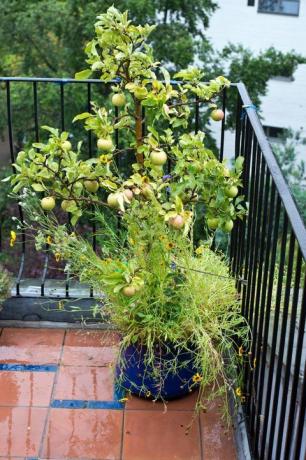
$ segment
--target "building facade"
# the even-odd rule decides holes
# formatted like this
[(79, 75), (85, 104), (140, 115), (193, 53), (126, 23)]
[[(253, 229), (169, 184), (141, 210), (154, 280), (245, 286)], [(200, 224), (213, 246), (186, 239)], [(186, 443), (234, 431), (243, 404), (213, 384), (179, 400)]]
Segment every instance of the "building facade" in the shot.
[[(230, 42), (236, 44), (242, 44), (256, 53), (273, 46), (278, 50), (285, 52), (294, 51), (306, 56), (306, 0), (218, 0), (219, 9), (212, 16), (207, 34), (216, 48), (220, 50)], [(263, 97), (261, 108), (262, 121), (270, 140), (276, 142), (276, 137), (289, 128), (296, 132), (301, 131), (302, 137), (306, 137), (306, 65), (300, 65), (294, 75), (292, 79), (276, 77), (269, 81), (267, 95)], [(229, 135), (225, 142), (229, 157), (233, 149), (233, 140)], [(299, 158), (306, 159), (306, 146), (299, 146), (298, 150)]]

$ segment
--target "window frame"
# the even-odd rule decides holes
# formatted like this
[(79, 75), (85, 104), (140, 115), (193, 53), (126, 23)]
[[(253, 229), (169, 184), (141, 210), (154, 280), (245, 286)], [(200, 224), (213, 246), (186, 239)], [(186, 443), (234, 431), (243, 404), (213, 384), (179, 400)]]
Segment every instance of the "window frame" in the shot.
[(260, 0), (258, 2), (257, 13), (262, 14), (269, 14), (285, 16), (298, 17), (299, 17), (300, 13), (301, 0), (298, 0), (294, 3), (298, 3), (298, 9), (297, 13), (288, 13), (277, 11), (265, 11), (260, 9)]

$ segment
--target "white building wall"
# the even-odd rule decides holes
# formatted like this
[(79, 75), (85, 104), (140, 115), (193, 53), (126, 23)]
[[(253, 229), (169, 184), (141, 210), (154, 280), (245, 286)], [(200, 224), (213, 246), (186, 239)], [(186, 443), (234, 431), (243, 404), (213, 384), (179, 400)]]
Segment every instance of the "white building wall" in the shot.
[(293, 16), (277, 14), (262, 13), (258, 13), (258, 0), (255, 1), (255, 7), (247, 6), (247, 0), (218, 0), (219, 9), (213, 15), (210, 21), (210, 26), (207, 32), (207, 36), (211, 39), (214, 45), (217, 49), (223, 48), (228, 42), (237, 43), (241, 43), (255, 51), (260, 51), (272, 46), (283, 52), (294, 50), (306, 56), (306, 0), (300, 0), (300, 7), (299, 16)]
[[(293, 50), (306, 56), (306, 0), (300, 0), (300, 9), (299, 16), (293, 16), (276, 14), (258, 13), (258, 0), (255, 1), (255, 6), (247, 6), (247, 0), (218, 0), (219, 8), (211, 18), (210, 27), (206, 33), (216, 49), (221, 49), (229, 43), (242, 44), (257, 53), (272, 46), (281, 51), (286, 52)], [(294, 81), (283, 79), (273, 79), (269, 81), (267, 95), (263, 97), (261, 107), (262, 124), (273, 127), (290, 128), (297, 132), (302, 128), (304, 137), (306, 137), (306, 65), (300, 65), (294, 75)], [(231, 157), (234, 150), (234, 138), (228, 133), (225, 140), (225, 155)], [(300, 146), (298, 150), (299, 158), (306, 159), (306, 146)], [(215, 132), (218, 128), (213, 122), (212, 128)]]

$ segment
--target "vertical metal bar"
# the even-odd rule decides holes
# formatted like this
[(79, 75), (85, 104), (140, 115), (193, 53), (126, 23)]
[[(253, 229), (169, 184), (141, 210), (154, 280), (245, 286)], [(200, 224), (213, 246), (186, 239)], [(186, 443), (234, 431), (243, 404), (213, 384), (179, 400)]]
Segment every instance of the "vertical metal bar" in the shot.
[(301, 395), (300, 408), (297, 426), (296, 435), (295, 446), (295, 450), (293, 460), (300, 460), (301, 458), (301, 453), (302, 439), (304, 428), (305, 423), (306, 407), (306, 359), (305, 362), (303, 372), (303, 383), (301, 391)]
[[(272, 458), (272, 454), (274, 445), (274, 438), (276, 431), (276, 419), (279, 406), (279, 398), (275, 396), (279, 391), (282, 371), (284, 350), (286, 337), (287, 324), (289, 309), (290, 291), (294, 256), (295, 238), (294, 234), (291, 230), (289, 250), (287, 271), (285, 292), (283, 310), (281, 330), (279, 346), (278, 353), (278, 358), (276, 376), (274, 382), (274, 395), (270, 429), (269, 437), (267, 445), (267, 454), (268, 458)], [(286, 397), (284, 389), (282, 397)]]
[[(239, 93), (237, 90), (236, 116), (235, 129), (235, 157), (239, 157), (240, 147), (241, 125), (240, 114), (242, 106), (241, 98)], [(231, 232), (229, 253), (231, 262), (231, 272), (234, 273), (235, 262), (238, 243), (237, 225), (234, 225), (233, 231)]]
[[(250, 166), (252, 150), (251, 147), (253, 134), (251, 128), (250, 122), (247, 117), (245, 125), (245, 140), (243, 148), (244, 152), (245, 159), (245, 163), (244, 168), (242, 174), (242, 181), (243, 185), (242, 192), (248, 201), (249, 186)], [(246, 224), (246, 220), (239, 222), (240, 234), (239, 248), (238, 257), (238, 273), (236, 271), (240, 280), (242, 276), (245, 255), (245, 244)], [(238, 292), (242, 291), (241, 290), (241, 283), (239, 280), (238, 285)]]
[(224, 156), (224, 140), (225, 132), (226, 112), (226, 103), (227, 91), (225, 87), (222, 92), (222, 109), (224, 113), (224, 118), (222, 119), (221, 128), (220, 150), (220, 154), (219, 158), (222, 163)]
[[(65, 131), (65, 117), (64, 98), (64, 83), (60, 81), (60, 125), (61, 131)], [(69, 299), (70, 294), (69, 293), (69, 279), (70, 275), (68, 271), (67, 274), (65, 284), (65, 297)], [(70, 223), (70, 219), (68, 215), (68, 226)]]
[(61, 130), (64, 131), (65, 129), (65, 120), (64, 103), (64, 85), (62, 81), (60, 84), (60, 105), (61, 109), (60, 114), (61, 117), (60, 122)]
[[(97, 248), (96, 245), (96, 228), (95, 211), (93, 206), (92, 205), (92, 210), (94, 217), (92, 221), (92, 247), (94, 251), (95, 253)], [(90, 114), (92, 112), (91, 101), (91, 83), (87, 83), (87, 110)], [(92, 132), (90, 129), (88, 132), (88, 155), (90, 159), (92, 156)], [(93, 292), (93, 288), (91, 285), (90, 290), (90, 297), (93, 297), (94, 293)]]
[[(290, 381), (291, 373), (291, 367), (295, 334), (299, 293), (301, 273), (302, 257), (299, 249), (296, 258), (295, 274), (295, 278), (291, 311), (290, 319), (289, 338), (288, 336), (287, 348), (286, 361), (285, 374), (283, 384), (284, 389), (288, 389)], [(284, 391), (281, 404), (279, 423), (277, 432), (276, 451), (276, 458), (280, 458), (283, 444), (283, 437), (285, 417), (289, 394), (285, 394)], [(294, 252), (293, 255), (294, 258)]]
[[(298, 387), (300, 378), (301, 366), (301, 361), (302, 355), (306, 321), (306, 276), (305, 274), (304, 282), (304, 286), (302, 299), (301, 306), (301, 314), (300, 314), (298, 330), (296, 346), (295, 361), (292, 383), (292, 387), (289, 413), (288, 416), (288, 424), (286, 436), (286, 441), (284, 453), (284, 459), (290, 458), (290, 453), (291, 447), (293, 443), (292, 437), (294, 425), (297, 402)], [(306, 375), (304, 372), (304, 384), (306, 380)], [(304, 388), (304, 393), (306, 393), (306, 388)], [(300, 441), (301, 444), (301, 438)]]
[[(36, 142), (39, 142), (39, 127), (38, 94), (38, 85), (36, 81), (34, 81), (33, 84), (33, 98), (34, 118), (34, 122), (35, 138)], [(43, 297), (45, 294), (45, 281), (48, 269), (48, 265), (49, 257), (48, 252), (46, 252), (44, 262), (43, 270), (41, 280), (41, 296)], [(47, 242), (45, 249), (46, 247), (46, 251), (48, 251), (49, 246)]]
[(36, 81), (33, 82), (33, 87), (34, 105), (34, 115), (35, 133), (35, 141), (38, 142), (39, 142), (39, 127), (38, 108), (38, 85)]
[[(278, 270), (278, 275), (277, 288), (275, 302), (275, 307), (272, 338), (270, 357), (268, 378), (266, 387), (271, 389), (274, 375), (274, 370), (277, 340), (279, 328), (279, 321), (281, 305), (282, 291), (284, 272), (286, 253), (286, 249), (288, 226), (288, 221), (287, 214), (284, 212), (284, 217), (282, 233), (282, 238), (280, 250), (280, 258)], [(263, 422), (261, 446), (261, 458), (263, 458), (266, 441), (268, 427), (268, 423), (270, 416), (270, 410), (271, 398), (267, 398), (266, 401), (263, 413)], [(261, 423), (258, 418), (257, 423)], [(259, 427), (258, 425), (257, 430), (259, 432)]]
[[(11, 162), (13, 171), (15, 172), (15, 169), (13, 165), (15, 161), (14, 149), (13, 136), (12, 109), (11, 104), (11, 94), (10, 81), (6, 81), (6, 85), (7, 107), (8, 127), (9, 142)], [(24, 268), (25, 261), (26, 239), (25, 233), (23, 228), (21, 232), (22, 246), (22, 251), (19, 268), (16, 280), (16, 295), (19, 296), (20, 294), (20, 286), (21, 278)], [(22, 206), (18, 205), (19, 214), (22, 224), (24, 221), (23, 211)]]

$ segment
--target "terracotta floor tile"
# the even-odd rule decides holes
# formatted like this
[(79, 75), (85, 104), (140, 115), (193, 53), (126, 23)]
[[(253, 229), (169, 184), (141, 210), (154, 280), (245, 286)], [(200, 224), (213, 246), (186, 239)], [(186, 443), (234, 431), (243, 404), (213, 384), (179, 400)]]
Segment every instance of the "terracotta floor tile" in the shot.
[(38, 453), (46, 416), (48, 410), (44, 408), (6, 408), (0, 407), (0, 456), (6, 456), (10, 458), (14, 456), (19, 456), (23, 457), (28, 456), (38, 456)]
[(113, 331), (95, 331), (73, 330), (67, 330), (65, 338), (65, 345), (69, 346), (84, 347), (99, 347), (104, 346), (108, 347), (117, 344), (119, 340), (119, 334)]
[(232, 432), (226, 428), (222, 419), (220, 411), (216, 404), (212, 404), (208, 409), (206, 413), (202, 413), (200, 417), (201, 429), (202, 435), (203, 457), (206, 460), (236, 460), (236, 450)]
[(67, 331), (62, 359), (62, 364), (66, 365), (81, 366), (106, 366), (113, 362), (116, 359), (117, 345), (119, 339), (117, 334), (111, 331)]
[(105, 367), (83, 367), (61, 366), (58, 376), (55, 392), (54, 399), (71, 399), (92, 400), (109, 401), (113, 400), (114, 394), (114, 379), (112, 369)]
[[(130, 396), (126, 404), (126, 410), (144, 410), (165, 411), (165, 404), (159, 401), (155, 402), (148, 399), (140, 398), (136, 396)], [(166, 406), (167, 411), (177, 410), (188, 411), (193, 411), (195, 407), (198, 392), (194, 390), (194, 392), (178, 399), (177, 400), (169, 401)]]
[(38, 346), (45, 345), (55, 347), (61, 347), (63, 340), (65, 331), (61, 329), (38, 329), (24, 328), (26, 329), (18, 328), (5, 328), (2, 333), (0, 337), (0, 344), (8, 346)]
[(2, 371), (0, 374), (0, 406), (49, 406), (54, 378), (55, 377), (54, 373), (48, 372), (14, 372), (10, 371), (8, 372)]
[(57, 363), (60, 355), (64, 334), (64, 330), (46, 329), (30, 329), (4, 328), (0, 338), (0, 362), (9, 363), (32, 364), (48, 364)]
[(24, 348), (12, 346), (2, 346), (0, 343), (0, 363), (8, 363), (31, 364), (57, 364), (60, 356), (60, 349), (52, 349), (47, 346), (38, 346), (34, 348), (30, 347), (28, 348)]
[(164, 414), (160, 412), (152, 411), (131, 411), (125, 412), (123, 455), (123, 460), (201, 460), (199, 422), (197, 419), (188, 434), (185, 433), (186, 428), (192, 419), (193, 412), (173, 411), (169, 411)]
[(52, 409), (50, 415), (48, 429), (44, 442), (42, 457), (47, 459), (54, 458), (83, 458), (116, 460), (120, 458), (122, 419), (122, 411), (114, 410), (102, 410)]
[(76, 347), (64, 346), (64, 348), (61, 363), (66, 366), (72, 365), (73, 366), (108, 366), (115, 361), (116, 357), (116, 350), (112, 347)]

